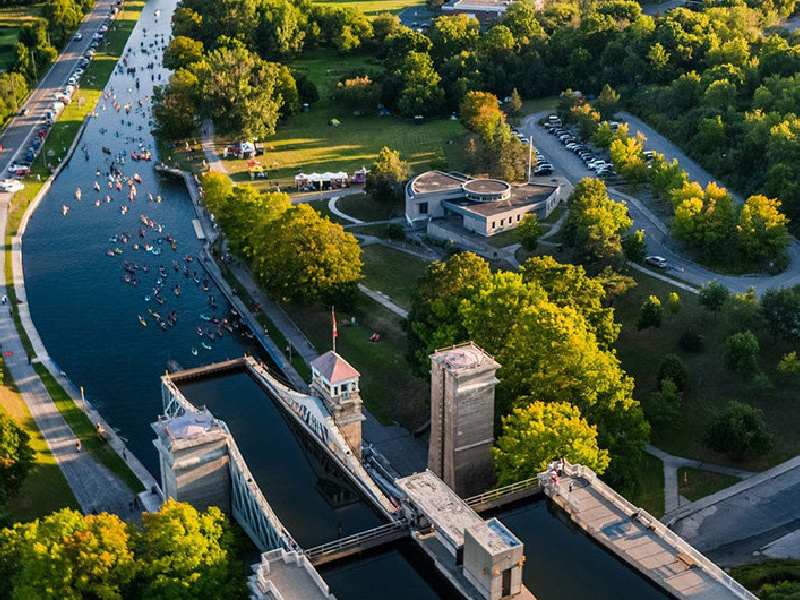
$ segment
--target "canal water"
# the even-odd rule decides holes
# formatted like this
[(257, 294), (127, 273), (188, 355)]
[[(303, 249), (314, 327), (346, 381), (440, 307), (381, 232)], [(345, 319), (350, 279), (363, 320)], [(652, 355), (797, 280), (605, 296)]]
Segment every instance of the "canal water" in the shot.
[(499, 510), (483, 516), (487, 518), (496, 517), (518, 538), (523, 542), (526, 559), (523, 569), (523, 582), (538, 600), (668, 600), (672, 597), (601, 547), (570, 521), (568, 516), (544, 500), (540, 500)]
[(273, 509), (301, 547), (309, 548), (378, 526), (385, 523), (341, 471), (322, 452), (316, 442), (302, 433), (265, 392), (245, 371), (178, 385), (181, 391), (194, 405), (205, 405), (215, 415), (226, 421), (256, 481)]
[[(51, 357), (76, 385), (85, 387), (87, 398), (128, 441), (131, 449), (155, 475), (158, 467), (149, 424), (161, 412), (159, 380), (171, 359), (186, 368), (257, 352), (257, 348), (249, 339), (223, 330), (222, 340), (216, 334), (218, 327), (200, 316), (223, 318), (228, 308), (221, 292), (211, 283), (207, 292), (202, 289), (203, 270), (196, 259), (188, 264), (183, 257), (196, 256), (202, 247), (191, 224), (195, 213), (184, 185), (161, 180), (154, 171), (158, 156), (150, 130), (150, 100), (153, 84), (165, 83), (169, 73), (160, 67), (161, 52), (149, 44), (168, 40), (175, 0), (150, 0), (144, 7), (142, 17), (128, 43), (128, 67), (137, 69), (134, 76), (116, 70), (106, 87), (111, 95), (98, 106), (97, 118), (91, 119), (72, 159), (32, 217), (23, 239), (23, 267), (32, 318)], [(124, 152), (122, 189), (108, 188), (110, 163)], [(151, 310), (165, 319), (175, 310), (178, 323), (162, 332)], [(125, 282), (124, 261), (149, 269), (135, 271), (136, 285)], [(128, 202), (129, 188), (126, 179), (138, 173), (141, 179), (134, 202)], [(153, 162), (134, 162), (129, 155), (144, 150), (152, 152)], [(197, 328), (215, 331), (215, 340), (197, 335)], [(160, 305), (153, 294), (160, 277), (162, 282)], [(144, 249), (145, 244), (162, 253), (157, 257)], [(165, 266), (166, 278), (159, 275), (159, 266)], [(218, 308), (211, 307), (209, 296), (214, 296)], [(178, 242), (174, 252), (167, 237)], [(180, 296), (174, 295), (175, 285), (180, 285)], [(197, 273), (201, 283), (195, 284), (193, 274)], [(77, 188), (81, 188), (81, 200), (76, 199)], [(118, 248), (122, 254), (107, 256)], [(133, 103), (127, 115), (124, 105)], [(92, 189), (97, 181), (100, 191)]]

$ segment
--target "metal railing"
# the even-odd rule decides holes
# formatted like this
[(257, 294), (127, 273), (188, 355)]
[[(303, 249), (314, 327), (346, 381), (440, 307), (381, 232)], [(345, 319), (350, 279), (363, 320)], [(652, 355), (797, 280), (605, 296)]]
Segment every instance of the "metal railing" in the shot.
[(537, 476), (529, 479), (518, 482), (491, 490), (478, 495), (467, 498), (463, 501), (469, 506), (472, 507), (507, 496), (520, 491), (541, 485)]
[(409, 525), (408, 520), (404, 518), (366, 531), (355, 534), (309, 549), (305, 550), (304, 554), (311, 562), (322, 557), (328, 555), (336, 554), (362, 545), (368, 542), (374, 542), (383, 538), (388, 537), (408, 529)]

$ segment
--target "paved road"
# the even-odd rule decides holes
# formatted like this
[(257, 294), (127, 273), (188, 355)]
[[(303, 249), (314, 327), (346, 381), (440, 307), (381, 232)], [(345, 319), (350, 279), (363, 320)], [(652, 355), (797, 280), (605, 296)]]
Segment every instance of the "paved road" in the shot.
[(653, 16), (663, 14), (672, 9), (684, 6), (684, 0), (668, 0), (663, 2), (651, 4), (646, 4), (642, 6), (642, 13)]
[(3, 149), (0, 153), (0, 179), (5, 178), (8, 166), (17, 159), (17, 154), (28, 147), (35, 132), (44, 121), (43, 114), (52, 104), (55, 93), (65, 87), (67, 81), (91, 43), (93, 34), (98, 30), (108, 16), (110, 9), (115, 3), (111, 0), (97, 0), (93, 9), (85, 18), (79, 30), (83, 35), (83, 39), (79, 42), (70, 41), (66, 49), (61, 53), (48, 72), (20, 109), (29, 109), (26, 116), (18, 115), (7, 125), (0, 138)]
[(679, 509), (673, 518), (671, 527), (686, 540), (720, 564), (727, 565), (752, 561), (753, 554), (779, 539), (779, 544), (773, 545), (773, 551), (800, 558), (800, 540), (796, 532), (800, 527), (800, 456), (769, 470), (753, 476), (723, 491)]
[[(636, 199), (610, 188), (609, 195), (616, 200), (626, 202), (635, 228), (645, 231), (649, 254), (664, 256), (670, 266), (661, 272), (678, 278), (695, 286), (703, 285), (713, 280), (717, 280), (733, 292), (742, 293), (752, 286), (760, 294), (771, 288), (789, 287), (800, 283), (800, 244), (794, 242), (788, 249), (791, 265), (785, 272), (774, 276), (749, 275), (735, 276), (717, 274), (689, 260), (677, 242), (668, 235), (668, 226)], [(535, 145), (555, 167), (555, 176), (560, 175), (575, 183), (584, 178), (596, 176), (584, 164), (578, 156), (566, 150), (558, 140), (536, 124), (538, 120), (546, 116), (548, 110), (527, 116), (520, 127), (521, 132), (533, 139)], [(677, 147), (646, 124), (626, 113), (625, 118), (631, 116), (634, 130), (640, 130), (649, 138), (645, 147), (655, 149), (669, 157), (677, 158), (684, 169), (696, 180), (706, 182), (713, 180), (712, 176), (683, 154)]]

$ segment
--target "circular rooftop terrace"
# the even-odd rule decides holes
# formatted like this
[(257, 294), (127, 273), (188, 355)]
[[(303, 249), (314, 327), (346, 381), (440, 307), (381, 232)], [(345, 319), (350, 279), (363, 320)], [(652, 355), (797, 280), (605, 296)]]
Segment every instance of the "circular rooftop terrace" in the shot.
[(511, 187), (509, 183), (500, 180), (492, 179), (474, 179), (463, 183), (462, 188), (469, 199), (478, 202), (493, 202), (508, 199), (511, 195)]

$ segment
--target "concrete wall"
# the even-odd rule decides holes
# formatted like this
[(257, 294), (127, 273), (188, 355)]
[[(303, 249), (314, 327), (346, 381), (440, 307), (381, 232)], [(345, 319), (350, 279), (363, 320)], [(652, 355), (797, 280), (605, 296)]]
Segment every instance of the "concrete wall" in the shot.
[[(463, 572), (466, 578), (476, 587), (483, 597), (489, 600), (499, 600), (504, 597), (512, 596), (520, 593), (522, 586), (522, 569), (520, 565), (523, 558), (523, 545), (509, 548), (494, 554), (490, 553), (473, 535), (468, 528), (464, 533), (464, 557)], [(503, 597), (502, 590), (503, 571), (511, 568), (511, 593)]]

